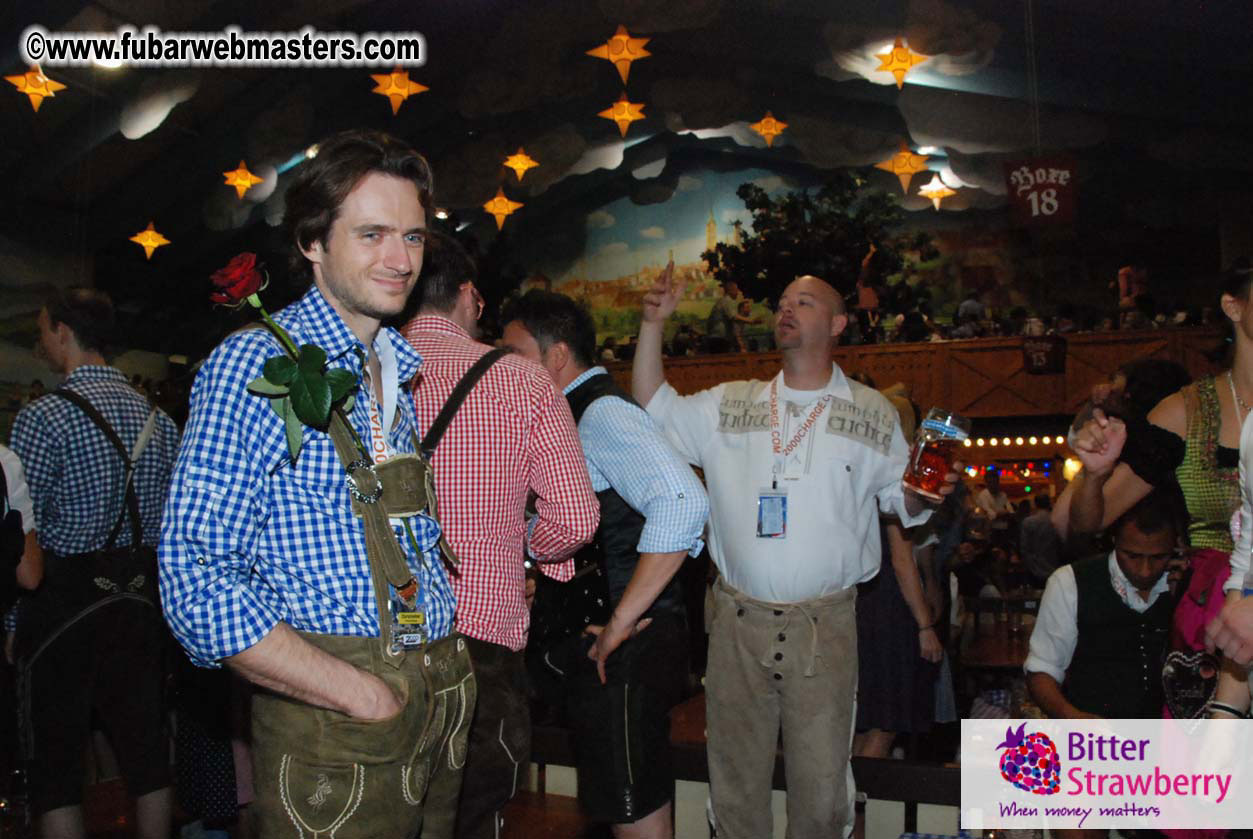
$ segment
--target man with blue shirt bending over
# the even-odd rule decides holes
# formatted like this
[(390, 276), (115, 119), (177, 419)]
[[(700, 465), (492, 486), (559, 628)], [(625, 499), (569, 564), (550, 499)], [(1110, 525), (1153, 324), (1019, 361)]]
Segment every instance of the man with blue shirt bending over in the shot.
[(569, 710), (576, 733), (579, 801), (595, 821), (610, 823), (617, 839), (669, 839), (672, 835), (673, 776), (670, 767), (668, 710), (682, 700), (688, 673), (687, 633), (684, 602), (675, 576), (686, 556), (699, 554), (709, 506), (702, 485), (645, 412), (613, 380), (603, 367), (595, 366), (596, 338), (592, 317), (568, 296), (533, 290), (512, 305), (503, 315), (505, 345), (545, 368), (564, 391), (576, 421), (592, 485), (600, 501), (601, 521), (590, 550), (606, 576), (612, 613), (589, 650), (583, 666), (568, 674)]
[(205, 362), (192, 391), (190, 416), (170, 491), (159, 554), (163, 605), (170, 626), (195, 663), (212, 668), (224, 663), (258, 687), (252, 714), (256, 835), (368, 837), (450, 837), (476, 690), (464, 641), (451, 634), (454, 602), (445, 568), (430, 479), (416, 455), (414, 407), (401, 385), (415, 374), (422, 360), (396, 331), (379, 327), (382, 320), (400, 313), (419, 273), (432, 200), (430, 170), (421, 155), (390, 135), (356, 130), (332, 136), (304, 166), (286, 194), (286, 219), (293, 269), (313, 282), (306, 294), (274, 317), (296, 345), (313, 344), (325, 351), (329, 375), (344, 370), (357, 380), (345, 422), (300, 429), (298, 455), (292, 456), (283, 418), (252, 388), (284, 346), (266, 329), (243, 330), (228, 337)]

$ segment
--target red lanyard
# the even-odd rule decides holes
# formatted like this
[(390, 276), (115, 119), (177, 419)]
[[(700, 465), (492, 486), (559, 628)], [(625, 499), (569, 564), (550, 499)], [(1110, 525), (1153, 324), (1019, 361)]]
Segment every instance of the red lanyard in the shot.
[(785, 462), (787, 458), (801, 442), (809, 432), (828, 403), (831, 399), (831, 394), (824, 395), (809, 415), (788, 444), (783, 447), (778, 416), (777, 378), (771, 382), (770, 401), (770, 411), (772, 446), (776, 459), (781, 459)]

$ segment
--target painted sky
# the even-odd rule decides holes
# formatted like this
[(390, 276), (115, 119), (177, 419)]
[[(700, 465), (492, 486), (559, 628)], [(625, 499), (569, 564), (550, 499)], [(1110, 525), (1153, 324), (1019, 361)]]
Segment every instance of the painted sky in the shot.
[(588, 214), (586, 257), (565, 270), (551, 274), (559, 282), (569, 279), (605, 281), (632, 274), (646, 267), (664, 265), (672, 251), (677, 264), (696, 263), (706, 248), (706, 228), (711, 212), (718, 226), (719, 241), (731, 241), (733, 221), (741, 221), (751, 231), (751, 215), (735, 192), (742, 183), (751, 181), (773, 194), (797, 188), (797, 183), (763, 169), (749, 169), (732, 172), (701, 171), (682, 175), (672, 199), (662, 204), (636, 205), (628, 198), (619, 199)]

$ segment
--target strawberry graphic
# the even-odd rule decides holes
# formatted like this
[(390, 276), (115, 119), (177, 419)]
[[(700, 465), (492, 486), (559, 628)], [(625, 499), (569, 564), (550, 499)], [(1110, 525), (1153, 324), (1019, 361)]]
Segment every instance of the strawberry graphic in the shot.
[(1039, 795), (1053, 795), (1060, 790), (1060, 762), (1056, 746), (1047, 735), (1036, 732), (1025, 734), (1026, 722), (1015, 731), (1007, 727), (1005, 741), (998, 745), (998, 749), (1004, 748), (999, 763), (1002, 777), (1018, 788)]

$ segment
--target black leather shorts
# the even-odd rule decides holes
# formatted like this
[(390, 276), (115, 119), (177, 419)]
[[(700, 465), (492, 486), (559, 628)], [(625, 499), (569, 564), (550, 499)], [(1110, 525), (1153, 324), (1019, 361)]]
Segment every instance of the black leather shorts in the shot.
[(670, 709), (683, 700), (688, 680), (688, 634), (683, 617), (663, 615), (615, 651), (607, 661), (607, 684), (601, 685), (593, 662), (585, 658), (569, 683), (569, 710), (575, 737), (579, 801), (590, 818), (598, 822), (631, 823), (653, 812), (673, 799), (674, 781), (670, 753)]

